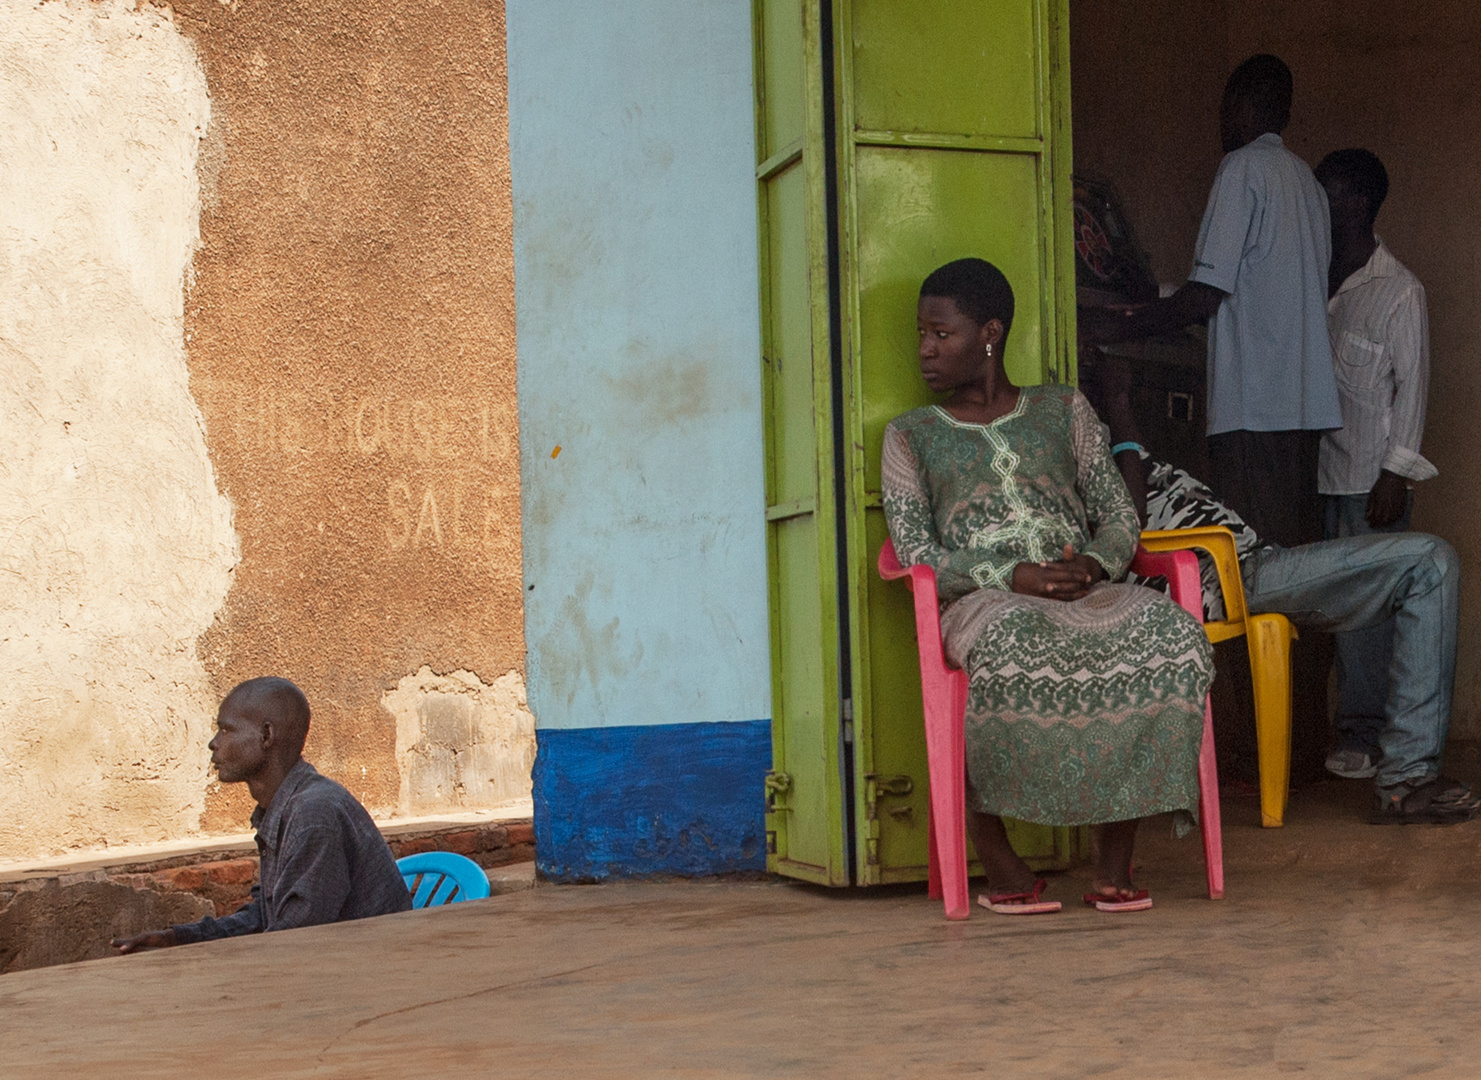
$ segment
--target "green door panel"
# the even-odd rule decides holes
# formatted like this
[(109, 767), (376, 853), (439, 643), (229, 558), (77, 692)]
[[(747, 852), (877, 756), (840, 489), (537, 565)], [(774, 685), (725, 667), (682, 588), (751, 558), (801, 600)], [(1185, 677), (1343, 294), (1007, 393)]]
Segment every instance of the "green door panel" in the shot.
[[(888, 420), (932, 398), (917, 375), (914, 315), (919, 284), (928, 271), (955, 258), (976, 254), (1001, 266), (1015, 289), (1016, 311), (1006, 356), (1010, 376), (1021, 384), (1073, 378), (1073, 269), (1070, 226), (1067, 0), (755, 0), (757, 159), (773, 673), (773, 773), (768, 782), (769, 869), (827, 884), (871, 884), (925, 877), (928, 789), (912, 606), (904, 586), (880, 581), (873, 567), (886, 533), (879, 495), (881, 438)], [(1037, 865), (1061, 865), (1084, 851), (1084, 831), (1011, 824), (1015, 846)]]
[(768, 792), (777, 870), (820, 883), (843, 883), (845, 863), (841, 823), (842, 804), (835, 736), (830, 740), (829, 701), (837, 696), (825, 692), (830, 668), (823, 645), (828, 641), (819, 597), (823, 595), (816, 556), (820, 546), (813, 514), (800, 514), (772, 525), (774, 633), (773, 647), (782, 677), (773, 681), (774, 715), (787, 718), (785, 724), (774, 724), (774, 776), (788, 777), (786, 786)]
[[(852, 426), (846, 508), (851, 569), (848, 578), (856, 731), (855, 821), (859, 883), (917, 880), (925, 875), (928, 789), (913, 616), (906, 589), (878, 578), (873, 565), (887, 532), (880, 507), (880, 454), (884, 427), (894, 416), (933, 399), (918, 377), (914, 315), (920, 282), (930, 271), (949, 260), (975, 254), (999, 265), (1015, 289), (1015, 314), (1006, 357), (1009, 374), (1020, 385), (1071, 376), (1073, 263), (1066, 257), (1071, 196), (1068, 141), (1067, 0), (908, 0), (852, 0), (838, 5), (839, 38), (852, 46), (840, 60), (839, 148), (844, 323), (848, 328), (845, 415)], [(1009, 828), (1017, 849), (1038, 866), (1061, 864), (1084, 844), (1081, 831), (1015, 824)]]
[(844, 645), (840, 638), (834, 447), (832, 341), (829, 323), (821, 40), (817, 4), (760, 0), (753, 7), (753, 36), (756, 52), (759, 259), (760, 263), (773, 717), (773, 770), (767, 781), (768, 869), (825, 885), (849, 884), (839, 665)]
[(858, 353), (864, 450), (862, 459), (866, 492), (878, 492), (883, 430), (890, 420), (911, 408), (937, 400), (920, 380), (914, 314), (921, 281), (929, 271), (953, 259), (974, 255), (998, 264), (1015, 288), (1015, 311), (1006, 357), (1010, 377), (1021, 385), (1043, 382), (1045, 341), (1040, 282), (1044, 267), (1040, 238), (1036, 155), (969, 153), (936, 150), (860, 147), (856, 157), (858, 240), (855, 268), (858, 293)]
[(804, 174), (800, 162), (766, 183), (763, 194), (767, 209), (770, 282), (768, 305), (771, 326), (770, 343), (766, 353), (771, 427), (770, 450), (772, 472), (768, 503), (804, 505), (816, 499), (819, 479), (819, 439), (828, 433), (816, 431), (815, 371), (813, 363)]
[(1019, 0), (854, 0), (849, 9), (852, 17), (853, 121), (858, 130), (948, 134), (961, 136), (1037, 138), (1040, 134), (1039, 64), (1042, 56), (1040, 5)]
[(758, 161), (763, 162), (804, 138), (807, 110), (805, 83), (802, 5), (796, 0), (758, 0), (754, 5), (754, 33), (758, 41), (756, 78), (758, 93)]

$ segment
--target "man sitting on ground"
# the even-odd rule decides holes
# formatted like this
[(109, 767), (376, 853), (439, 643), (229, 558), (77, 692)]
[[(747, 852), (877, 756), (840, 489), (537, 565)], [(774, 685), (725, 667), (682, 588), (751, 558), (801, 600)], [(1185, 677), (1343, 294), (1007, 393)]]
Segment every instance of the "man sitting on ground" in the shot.
[[(1187, 472), (1154, 460), (1141, 446), (1129, 400), (1130, 370), (1124, 359), (1106, 358), (1081, 368), (1082, 388), (1110, 427), (1113, 454), (1146, 529), (1158, 530), (1222, 524), (1235, 534), (1247, 606), (1252, 614), (1281, 613), (1299, 627), (1330, 633), (1362, 629), (1393, 618), (1395, 631), (1385, 723), (1379, 737), (1382, 756), (1377, 768), (1375, 802), (1369, 820), (1375, 824), (1455, 823), (1474, 819), (1481, 805), (1467, 784), (1439, 774), (1448, 727), (1456, 658), (1459, 572), (1458, 556), (1445, 540), (1423, 533), (1369, 534), (1284, 548), (1264, 543), (1244, 521)], [(1223, 607), (1211, 561), (1203, 556), (1205, 608), (1209, 618), (1223, 618)]]
[(343, 786), (319, 774), (301, 755), (309, 728), (310, 708), (302, 691), (286, 678), (264, 677), (243, 682), (230, 692), (219, 707), (216, 734), (209, 743), (212, 761), (222, 782), (245, 782), (258, 805), (252, 816), (260, 858), (259, 884), (253, 887), (250, 902), (237, 913), (112, 941), (122, 953), (234, 936), (349, 920), (409, 910), (412, 901), (389, 849), (367, 812)]

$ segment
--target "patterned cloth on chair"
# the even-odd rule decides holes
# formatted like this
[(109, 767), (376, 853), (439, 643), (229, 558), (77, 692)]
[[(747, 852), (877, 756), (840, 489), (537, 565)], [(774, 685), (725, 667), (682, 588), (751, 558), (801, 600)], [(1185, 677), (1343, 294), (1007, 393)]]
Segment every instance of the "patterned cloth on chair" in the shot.
[[(1152, 531), (1188, 529), (1204, 526), (1223, 526), (1234, 534), (1237, 555), (1242, 559), (1252, 552), (1269, 547), (1237, 513), (1219, 501), (1207, 486), (1184, 470), (1154, 459), (1143, 449), (1140, 455), (1147, 468), (1147, 528)], [(1202, 582), (1204, 621), (1220, 621), (1226, 618), (1222, 592), (1213, 558), (1202, 552), (1197, 552)], [(1133, 576), (1130, 580), (1143, 584), (1152, 583)]]

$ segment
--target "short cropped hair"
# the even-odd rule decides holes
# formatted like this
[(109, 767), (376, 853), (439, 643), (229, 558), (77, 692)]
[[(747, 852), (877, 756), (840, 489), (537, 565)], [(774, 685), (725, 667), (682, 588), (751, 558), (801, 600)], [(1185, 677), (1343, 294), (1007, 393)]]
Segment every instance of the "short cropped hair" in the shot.
[(1370, 151), (1359, 147), (1330, 152), (1315, 169), (1316, 179), (1325, 186), (1331, 180), (1341, 180), (1352, 193), (1363, 195), (1367, 202), (1370, 226), (1376, 218), (1379, 209), (1385, 200), (1389, 189), (1388, 174), (1380, 159)]
[(1013, 291), (1007, 279), (996, 266), (980, 258), (965, 258), (948, 263), (934, 271), (925, 279), (920, 290), (920, 297), (932, 296), (953, 300), (963, 315), (981, 326), (996, 318), (1002, 325), (1005, 342), (1014, 317), (1015, 303)]
[(1249, 101), (1253, 107), (1255, 121), (1268, 131), (1281, 132), (1289, 122), (1293, 96), (1293, 76), (1288, 66), (1278, 57), (1268, 54), (1257, 54), (1244, 61), (1231, 74), (1226, 85), (1226, 97)]
[(301, 689), (288, 679), (269, 676), (251, 679), (239, 684), (228, 693), (222, 704), (232, 703), (251, 713), (279, 721), (277, 728), (295, 753), (301, 751), (309, 729), (311, 714), (309, 703)]

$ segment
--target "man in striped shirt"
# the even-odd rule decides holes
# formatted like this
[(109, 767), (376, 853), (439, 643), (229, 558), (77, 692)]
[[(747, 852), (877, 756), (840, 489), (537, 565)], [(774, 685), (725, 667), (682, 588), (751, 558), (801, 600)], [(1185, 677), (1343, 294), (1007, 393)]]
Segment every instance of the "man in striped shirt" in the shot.
[[(1411, 484), (1436, 476), (1436, 468), (1420, 454), (1427, 399), (1429, 354), (1425, 289), (1374, 234), (1374, 222), (1390, 186), (1385, 168), (1374, 154), (1358, 148), (1330, 153), (1314, 171), (1330, 202), (1333, 253), (1328, 280), (1328, 323), (1344, 427), (1324, 433), (1320, 447), (1319, 488), (1325, 503), (1325, 535), (1329, 539), (1408, 530), (1412, 504)], [(1388, 693), (1388, 673), (1395, 629), (1391, 619), (1374, 627), (1337, 634), (1338, 703), (1336, 717), (1339, 744), (1326, 760), (1327, 769), (1339, 776), (1362, 778), (1375, 775)]]

